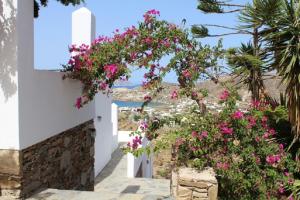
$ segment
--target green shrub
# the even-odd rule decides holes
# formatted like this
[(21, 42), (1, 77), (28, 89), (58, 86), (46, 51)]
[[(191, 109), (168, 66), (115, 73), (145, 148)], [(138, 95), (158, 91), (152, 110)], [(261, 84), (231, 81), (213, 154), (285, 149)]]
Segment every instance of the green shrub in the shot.
[(224, 105), (224, 110), (217, 114), (213, 114), (209, 113), (203, 116), (194, 113), (186, 116), (188, 123), (182, 126), (181, 130), (176, 131), (177, 136), (176, 145), (179, 165), (190, 165), (200, 170), (206, 167), (212, 167), (215, 169), (219, 183), (219, 199), (250, 199), (278, 199), (290, 196), (290, 191), (286, 188), (293, 185), (293, 175), (297, 170), (291, 155), (285, 151), (287, 145), (277, 142), (275, 138), (277, 133), (269, 124), (274, 118), (283, 119), (285, 115), (279, 110), (271, 112), (272, 108), (267, 103), (256, 102), (246, 111), (242, 111), (237, 108), (235, 102), (236, 97), (232, 96), (229, 91), (224, 91), (220, 97), (221, 101)]

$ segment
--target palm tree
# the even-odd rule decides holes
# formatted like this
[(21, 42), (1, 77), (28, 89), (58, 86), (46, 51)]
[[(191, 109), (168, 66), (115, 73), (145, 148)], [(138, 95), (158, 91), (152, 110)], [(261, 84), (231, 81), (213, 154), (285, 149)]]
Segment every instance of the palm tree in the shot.
[[(287, 104), (289, 111), (289, 120), (293, 126), (292, 130), (295, 135), (295, 140), (300, 138), (300, 0), (256, 0), (256, 5), (248, 5), (245, 10), (245, 13), (253, 19), (255, 19), (255, 23), (260, 24), (263, 28), (261, 34), (266, 47), (272, 54), (272, 62), (269, 64), (275, 67), (278, 73), (282, 78), (282, 83), (286, 83), (286, 90), (285, 95), (288, 100)], [(273, 17), (269, 17), (267, 13), (272, 13)], [(255, 9), (255, 6), (260, 9)]]
[[(241, 83), (246, 84), (249, 90), (252, 94), (252, 100), (259, 100), (265, 96), (265, 88), (263, 80), (263, 75), (266, 70), (264, 62), (265, 58), (259, 61), (262, 57), (262, 44), (261, 37), (259, 33), (261, 27), (255, 23), (251, 23), (247, 20), (248, 23), (242, 26), (234, 27), (229, 27), (225, 25), (205, 24), (195, 25), (192, 27), (192, 31), (196, 37), (221, 37), (225, 36), (232, 35), (246, 34), (251, 36), (252, 40), (252, 44), (246, 45), (242, 43), (240, 49), (235, 52), (232, 48), (229, 52), (228, 62), (230, 66), (234, 68), (234, 72), (237, 72), (241, 77)], [(198, 9), (206, 13), (216, 13), (220, 14), (235, 13), (244, 13), (244, 11), (247, 7), (247, 5), (231, 3), (231, 1), (211, 0), (199, 0)], [(223, 34), (210, 34), (207, 27), (216, 27), (221, 29), (226, 30)], [(239, 21), (243, 22), (242, 16)], [(253, 0), (254, 4), (256, 0)]]
[(251, 42), (247, 43), (242, 43), (240, 48), (236, 49), (229, 49), (227, 57), (228, 63), (232, 69), (237, 78), (239, 78), (239, 82), (248, 86), (248, 90), (252, 92), (252, 99), (255, 100), (263, 94), (265, 94), (265, 86), (263, 80), (263, 75), (267, 72), (269, 68), (265, 64), (267, 58), (267, 54), (259, 46), (258, 48), (257, 55), (255, 55), (255, 51), (252, 43)]

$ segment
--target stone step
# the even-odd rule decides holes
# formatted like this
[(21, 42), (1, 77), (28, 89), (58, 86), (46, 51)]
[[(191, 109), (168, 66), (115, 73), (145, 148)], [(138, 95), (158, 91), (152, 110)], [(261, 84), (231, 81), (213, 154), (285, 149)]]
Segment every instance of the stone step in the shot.
[(169, 196), (170, 194), (170, 180), (162, 179), (137, 178), (121, 178), (117, 179), (105, 179), (100, 182), (101, 183), (95, 184), (95, 192), (111, 192), (123, 194), (133, 194), (152, 195)]
[(94, 192), (67, 190), (47, 189), (27, 199), (28, 200), (171, 200), (170, 196), (157, 195), (153, 194), (143, 194), (123, 193), (118, 193), (101, 191), (95, 192)]

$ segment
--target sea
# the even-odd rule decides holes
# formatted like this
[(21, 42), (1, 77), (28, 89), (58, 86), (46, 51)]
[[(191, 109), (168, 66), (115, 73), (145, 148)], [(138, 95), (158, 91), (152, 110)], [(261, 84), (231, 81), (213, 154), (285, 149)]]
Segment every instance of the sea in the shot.
[[(138, 108), (142, 106), (143, 102), (129, 101), (120, 101), (116, 100), (112, 102), (119, 106), (120, 107), (121, 107)], [(113, 86), (113, 88), (124, 88), (131, 89), (142, 86), (140, 85), (132, 85), (126, 86), (120, 85), (122, 86)], [(161, 105), (163, 104), (152, 102), (154, 103), (150, 103), (145, 107), (156, 107)]]

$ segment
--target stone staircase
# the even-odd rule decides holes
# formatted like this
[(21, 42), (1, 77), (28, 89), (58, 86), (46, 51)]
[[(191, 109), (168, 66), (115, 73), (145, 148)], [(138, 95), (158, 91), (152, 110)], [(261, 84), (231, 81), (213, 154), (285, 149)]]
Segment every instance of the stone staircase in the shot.
[(170, 193), (170, 180), (160, 179), (134, 178), (127, 178), (127, 156), (123, 154), (119, 147), (112, 155), (112, 159), (111, 160), (97, 177), (96, 176), (95, 183), (94, 192), (81, 191), (48, 189), (41, 192), (28, 199), (30, 200), (171, 200)]

